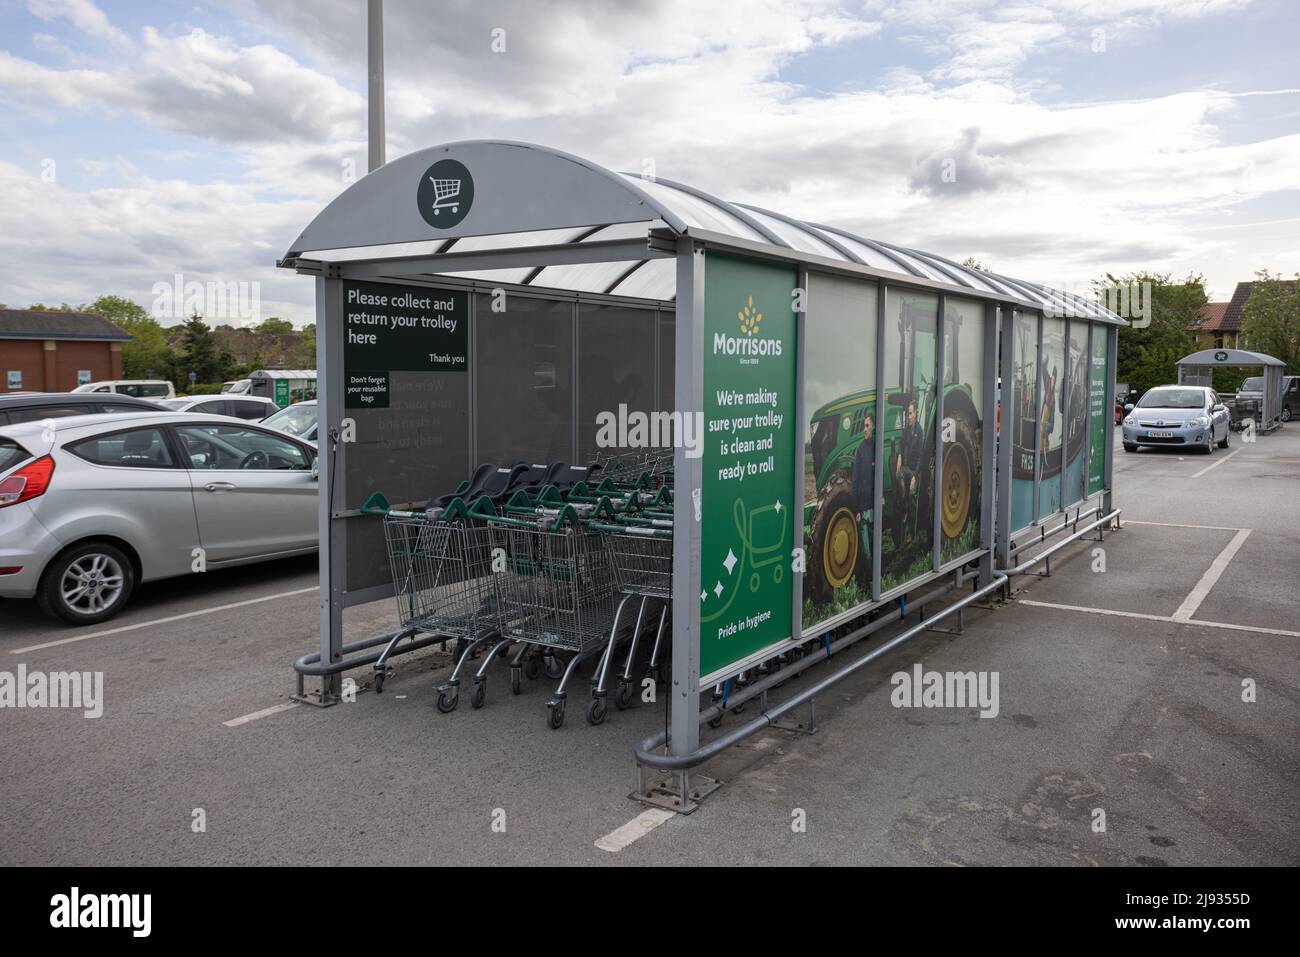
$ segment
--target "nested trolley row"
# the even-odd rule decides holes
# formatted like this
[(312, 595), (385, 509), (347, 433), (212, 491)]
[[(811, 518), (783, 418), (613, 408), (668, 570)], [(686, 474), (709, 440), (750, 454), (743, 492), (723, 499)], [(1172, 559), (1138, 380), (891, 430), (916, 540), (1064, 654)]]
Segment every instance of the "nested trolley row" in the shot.
[(578, 480), (562, 492), (557, 484), (517, 488), (510, 496), (482, 494), (470, 501), (456, 495), (443, 505), (416, 512), (389, 510), (384, 517), (384, 529), (402, 626), (457, 640), (456, 662), (448, 681), (438, 689), (438, 708), (445, 713), (456, 709), (463, 672), (481, 655), (469, 700), (475, 709), (485, 704), (488, 665), (516, 645), (510, 668), (512, 693), (520, 693), (523, 676), (561, 678), (548, 703), (548, 724), (555, 729), (563, 725), (568, 686), (581, 663), (600, 655), (586, 720), (595, 725), (605, 720), (610, 670), (635, 604), (636, 612), (615, 693), (615, 705), (622, 710), (631, 703), (638, 643), (657, 602), (658, 614), (648, 673), (656, 682), (671, 605), (672, 536), (671, 500), (662, 463), (627, 463), (631, 483), (619, 483), (607, 474), (595, 489)]

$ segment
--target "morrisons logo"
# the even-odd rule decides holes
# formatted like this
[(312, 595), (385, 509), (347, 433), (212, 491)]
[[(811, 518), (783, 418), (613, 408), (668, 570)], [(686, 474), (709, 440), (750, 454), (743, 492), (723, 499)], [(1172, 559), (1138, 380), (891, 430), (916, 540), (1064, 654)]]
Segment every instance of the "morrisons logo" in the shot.
[(714, 355), (743, 356), (782, 356), (782, 340), (769, 338), (758, 338), (758, 332), (764, 315), (754, 304), (752, 294), (747, 297), (747, 301), (737, 313), (741, 336), (728, 336), (723, 333), (714, 333), (713, 349)]

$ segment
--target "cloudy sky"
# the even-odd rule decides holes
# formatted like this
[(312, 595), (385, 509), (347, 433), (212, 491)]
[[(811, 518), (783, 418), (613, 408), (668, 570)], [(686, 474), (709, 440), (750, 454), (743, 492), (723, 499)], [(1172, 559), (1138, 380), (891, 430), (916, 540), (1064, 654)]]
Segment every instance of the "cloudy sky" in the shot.
[[(545, 143), (624, 171), (645, 168), (723, 196), (957, 258), (973, 255), (999, 272), (1059, 285), (1135, 269), (1205, 273), (1214, 299), (1260, 269), (1300, 271), (1300, 78), (1295, 49), (1300, 13), (1296, 0), (912, 0), (900, 3), (818, 0), (610, 2), (387, 0), (388, 158), (437, 143), (476, 137)], [(345, 187), (348, 168), (365, 169), (365, 6), (362, 0), (226, 0), (220, 3), (0, 0), (0, 303), (85, 302), (109, 292), (149, 305), (154, 283), (173, 279), (260, 282), (263, 314), (312, 321), (312, 283), (273, 265), (318, 209)], [(505, 51), (492, 51), (497, 29), (504, 30)]]

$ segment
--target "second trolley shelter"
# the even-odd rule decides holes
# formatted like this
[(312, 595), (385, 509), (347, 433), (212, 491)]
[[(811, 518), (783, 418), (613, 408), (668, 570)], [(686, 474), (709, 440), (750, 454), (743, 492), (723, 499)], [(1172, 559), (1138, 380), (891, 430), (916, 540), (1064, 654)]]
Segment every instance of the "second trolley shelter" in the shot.
[[(321, 404), (321, 661), (342, 661), (341, 609), (391, 593), (381, 523), (361, 507), (378, 490), (396, 505), (419, 503), (453, 488), (480, 461), (583, 462), (595, 456), (599, 412), (681, 412), (699, 446), (675, 450), (672, 751), (686, 754), (698, 744), (698, 690), (974, 560), (984, 583), (993, 577), (996, 496), (999, 554), (1010, 557), (1010, 530), (1036, 525), (1109, 486), (1116, 316), (1093, 302), (764, 210), (725, 202), (689, 186), (612, 172), (574, 156), (527, 144), (476, 141), (429, 148), (391, 162), (348, 188), (309, 225), (280, 264), (316, 276)], [(997, 415), (1016, 435), (995, 460)]]

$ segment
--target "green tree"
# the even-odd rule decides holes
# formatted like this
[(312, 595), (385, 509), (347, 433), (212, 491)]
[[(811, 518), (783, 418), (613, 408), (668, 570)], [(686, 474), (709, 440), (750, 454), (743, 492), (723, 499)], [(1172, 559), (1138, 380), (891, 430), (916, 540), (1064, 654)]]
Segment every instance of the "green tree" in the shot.
[(258, 333), (272, 335), (290, 335), (294, 333), (293, 327), (291, 321), (276, 317), (269, 317), (253, 328)]
[(190, 371), (197, 375), (197, 382), (208, 383), (220, 381), (220, 370), (212, 333), (200, 315), (194, 314), (183, 324), (181, 353), (178, 364), (176, 382), (178, 386), (188, 386), (188, 378)]
[(970, 268), (982, 271), (988, 271), (988, 267), (983, 264), (976, 258), (972, 256), (969, 256), (961, 261), (960, 265)]
[(1093, 283), (1104, 303), (1106, 290), (1126, 285), (1135, 292), (1130, 297), (1131, 311), (1136, 315), (1136, 297), (1144, 295), (1149, 283), (1150, 301), (1144, 303), (1144, 310), (1150, 317), (1150, 324), (1143, 328), (1131, 326), (1119, 329), (1116, 379), (1141, 392), (1155, 386), (1177, 381), (1177, 361), (1195, 350), (1195, 334), (1189, 327), (1198, 318), (1201, 307), (1207, 302), (1203, 275), (1189, 275), (1183, 282), (1174, 282), (1168, 274), (1139, 271), (1116, 277), (1109, 273)]
[(123, 345), (123, 375), (128, 378), (146, 378), (151, 370), (156, 377), (172, 377), (175, 357), (167, 342), (165, 329), (142, 307), (131, 300), (119, 296), (103, 295), (87, 306), (86, 310), (108, 319), (132, 336), (132, 340)]
[(1295, 274), (1295, 280), (1283, 280), (1280, 275), (1272, 275), (1266, 269), (1256, 273), (1257, 278), (1252, 285), (1250, 294), (1243, 308), (1242, 332), (1250, 350), (1274, 356), (1286, 363), (1286, 374), (1300, 374), (1300, 273)]

